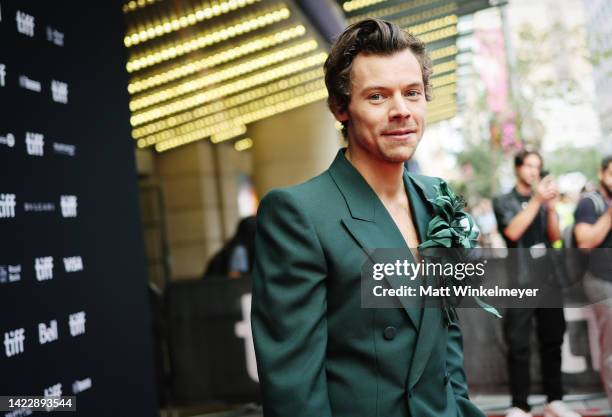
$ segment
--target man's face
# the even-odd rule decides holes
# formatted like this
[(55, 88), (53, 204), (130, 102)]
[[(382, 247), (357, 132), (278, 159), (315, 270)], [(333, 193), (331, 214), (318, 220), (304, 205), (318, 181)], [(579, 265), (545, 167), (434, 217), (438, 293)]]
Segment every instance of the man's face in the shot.
[(604, 170), (600, 170), (599, 175), (600, 182), (605, 191), (607, 191), (608, 195), (608, 197), (612, 197), (612, 163), (610, 163), (606, 166), (608, 167)]
[(522, 165), (516, 168), (517, 175), (519, 180), (525, 184), (532, 186), (540, 179), (540, 173), (542, 164), (540, 158), (534, 154), (530, 154), (524, 158)]
[(353, 61), (351, 76), (351, 96), (347, 111), (335, 114), (338, 121), (348, 121), (348, 139), (351, 152), (364, 154), (381, 161), (389, 163), (401, 163), (412, 157), (424, 132), (426, 105), (425, 93), (420, 65), (413, 53), (407, 49), (390, 55), (358, 54)]

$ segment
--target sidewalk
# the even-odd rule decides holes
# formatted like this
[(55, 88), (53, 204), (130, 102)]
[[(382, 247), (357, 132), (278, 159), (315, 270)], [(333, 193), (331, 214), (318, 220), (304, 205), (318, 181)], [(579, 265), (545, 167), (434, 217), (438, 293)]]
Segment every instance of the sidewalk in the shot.
[[(612, 416), (612, 410), (603, 392), (599, 393), (585, 394), (565, 395), (564, 400), (572, 409), (576, 411), (584, 417), (591, 417)], [(229, 410), (205, 413), (185, 410), (166, 411), (161, 413), (161, 417), (262, 417), (261, 408), (255, 405), (245, 405)], [(470, 398), (489, 417), (504, 417), (507, 410), (510, 406), (510, 399), (509, 395), (475, 395)], [(541, 417), (545, 401), (545, 396), (541, 395), (533, 395), (529, 397), (529, 402), (532, 406), (532, 412), (534, 417)]]
[[(585, 417), (606, 416), (612, 416), (612, 410), (604, 393), (570, 395), (565, 395), (564, 400), (568, 406)], [(477, 395), (471, 397), (471, 400), (490, 417), (503, 417), (510, 406), (510, 399), (509, 395)], [(541, 416), (545, 402), (545, 396), (541, 395), (533, 395), (529, 397), (529, 402), (532, 406), (532, 412), (534, 417)]]

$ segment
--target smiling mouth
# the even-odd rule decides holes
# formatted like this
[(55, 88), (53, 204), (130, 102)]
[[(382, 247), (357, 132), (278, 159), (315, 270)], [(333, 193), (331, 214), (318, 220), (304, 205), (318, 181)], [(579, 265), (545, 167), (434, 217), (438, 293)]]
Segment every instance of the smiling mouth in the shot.
[(399, 129), (401, 130), (396, 130), (385, 132), (382, 133), (383, 136), (390, 137), (405, 137), (411, 134), (416, 133), (416, 129)]

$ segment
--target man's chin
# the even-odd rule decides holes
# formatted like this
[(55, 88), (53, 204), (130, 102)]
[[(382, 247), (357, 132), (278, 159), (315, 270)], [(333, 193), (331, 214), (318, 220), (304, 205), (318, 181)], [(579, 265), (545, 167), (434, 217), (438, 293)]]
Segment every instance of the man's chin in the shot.
[(411, 148), (413, 149), (399, 151), (389, 152), (385, 152), (384, 155), (385, 160), (392, 163), (403, 163), (408, 160), (412, 158), (416, 150), (415, 148)]

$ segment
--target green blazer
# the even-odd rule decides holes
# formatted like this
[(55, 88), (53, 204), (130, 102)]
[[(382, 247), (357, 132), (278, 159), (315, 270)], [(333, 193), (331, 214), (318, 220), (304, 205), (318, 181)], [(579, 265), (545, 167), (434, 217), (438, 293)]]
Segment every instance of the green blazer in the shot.
[[(328, 170), (305, 183), (284, 189), (273, 190), (263, 198), (258, 212), (252, 297), (252, 327), (265, 417), (402, 417), (485, 416), (469, 401), (463, 363), (461, 330), (456, 323), (446, 324), (439, 308), (361, 309), (360, 279), (365, 251), (375, 248), (407, 248), (399, 230), (377, 196), (360, 174), (346, 159), (342, 149)], [(431, 196), (440, 179), (405, 173), (404, 181), (421, 242), (426, 240), (425, 234), (431, 215), (426, 196)]]

